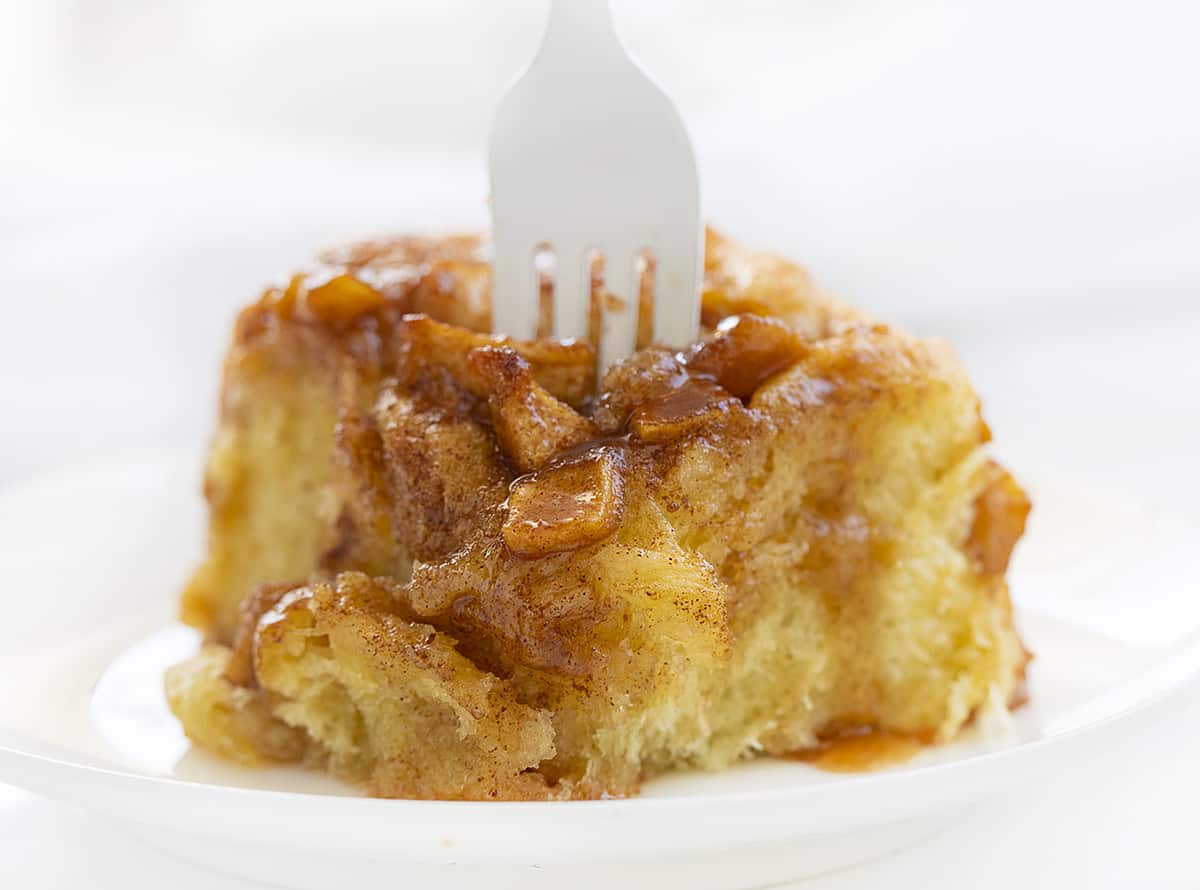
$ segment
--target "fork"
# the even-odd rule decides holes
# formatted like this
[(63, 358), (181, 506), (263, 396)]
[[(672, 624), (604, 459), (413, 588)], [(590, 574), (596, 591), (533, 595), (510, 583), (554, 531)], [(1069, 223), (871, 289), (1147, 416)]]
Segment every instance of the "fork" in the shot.
[(604, 258), (604, 288), (618, 299), (602, 301), (598, 371), (633, 353), (637, 341), (640, 286), (644, 268), (653, 267), (652, 340), (666, 346), (683, 347), (697, 334), (703, 236), (698, 175), (693, 150), (680, 115), (671, 100), (626, 53), (614, 29), (607, 0), (554, 0), (540, 49), (529, 69), (501, 100), (492, 127), (489, 152), (494, 249), (493, 330), (524, 340), (536, 336), (540, 316), (538, 254), (548, 250), (555, 258), (552, 331), (555, 338), (587, 340), (591, 305), (591, 265), (597, 253)]

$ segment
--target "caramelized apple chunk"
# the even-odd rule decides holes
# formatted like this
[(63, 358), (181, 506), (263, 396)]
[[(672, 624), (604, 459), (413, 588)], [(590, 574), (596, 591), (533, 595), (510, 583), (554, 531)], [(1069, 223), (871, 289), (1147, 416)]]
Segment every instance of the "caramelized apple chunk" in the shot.
[(710, 376), (725, 389), (746, 402), (766, 380), (791, 366), (805, 353), (805, 342), (800, 333), (779, 320), (753, 315), (732, 316), (721, 322), (712, 336), (693, 347), (686, 356), (686, 364), (690, 371)]
[(493, 430), (503, 452), (520, 472), (530, 472), (539, 468), (560, 452), (582, 444), (596, 437), (598, 431), (592, 422), (579, 414), (569, 405), (557, 399), (536, 382), (529, 363), (510, 347), (483, 347), (472, 351), (468, 357), (468, 366), (477, 385), (486, 390)]
[(575, 550), (604, 539), (619, 527), (624, 509), (623, 453), (620, 448), (605, 445), (571, 461), (549, 467), (514, 483), (508, 501), (508, 515), (502, 529), (503, 541), (511, 552), (524, 557), (535, 557), (557, 552)]
[(411, 295), (411, 310), (437, 319), (448, 324), (474, 330), (490, 330), (490, 305), (491, 265), (482, 261), (462, 261), (440, 260), (432, 263), (427, 273), (421, 277)]
[(346, 322), (383, 305), (385, 299), (377, 290), (348, 272), (332, 277), (320, 284), (309, 283), (303, 298), (305, 309), (319, 319), (329, 322)]
[(663, 347), (651, 347), (639, 351), (608, 369), (601, 382), (601, 392), (592, 412), (592, 417), (604, 433), (613, 434), (623, 428), (633, 411), (639, 406), (666, 395), (684, 385), (689, 379), (686, 369), (677, 354)]
[(396, 334), (401, 343), (399, 365), (401, 381), (409, 383), (427, 373), (430, 367), (441, 367), (447, 371), (456, 384), (480, 397), (485, 397), (490, 393), (468, 367), (468, 356), (473, 350), (485, 347), (506, 347), (512, 349), (528, 362), (533, 378), (553, 396), (573, 405), (579, 405), (593, 390), (595, 379), (595, 352), (589, 344), (572, 341), (539, 340), (517, 341), (507, 337), (483, 334), (439, 322), (423, 315), (405, 315), (399, 323)]

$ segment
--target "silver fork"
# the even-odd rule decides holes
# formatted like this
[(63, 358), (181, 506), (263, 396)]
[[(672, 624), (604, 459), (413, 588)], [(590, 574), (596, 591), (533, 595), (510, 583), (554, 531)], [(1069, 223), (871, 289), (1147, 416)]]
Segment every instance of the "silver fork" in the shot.
[(531, 66), (499, 104), (490, 137), (491, 206), (494, 244), (493, 330), (523, 339), (535, 337), (539, 319), (539, 275), (534, 259), (540, 251), (551, 250), (555, 258), (552, 334), (557, 338), (587, 338), (591, 292), (590, 261), (595, 252), (603, 256), (605, 288), (619, 299), (602, 304), (599, 371), (635, 350), (643, 252), (654, 260), (652, 340), (672, 347), (684, 347), (697, 334), (703, 237), (698, 176), (691, 143), (675, 105), (627, 55), (614, 29), (606, 0), (554, 0), (542, 45)]

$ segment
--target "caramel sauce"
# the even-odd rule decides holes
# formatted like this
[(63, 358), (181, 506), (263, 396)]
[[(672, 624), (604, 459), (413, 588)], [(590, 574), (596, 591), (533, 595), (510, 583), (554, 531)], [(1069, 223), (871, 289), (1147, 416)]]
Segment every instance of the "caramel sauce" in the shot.
[(640, 439), (655, 442), (681, 438), (708, 421), (721, 417), (736, 407), (741, 409), (741, 402), (715, 383), (700, 379), (687, 379), (686, 382), (664, 395), (646, 402), (636, 408), (629, 421), (630, 428)]
[(877, 730), (870, 727), (859, 727), (841, 732), (823, 741), (815, 748), (794, 752), (785, 756), (789, 759), (800, 761), (829, 772), (843, 773), (866, 772), (887, 768), (907, 762), (923, 750), (925, 743), (917, 737)]
[(566, 525), (574, 522), (587, 520), (596, 510), (596, 505), (600, 498), (599, 493), (591, 490), (573, 490), (551, 489), (537, 492), (536, 511), (533, 517), (523, 520), (539, 528), (547, 528)]
[(702, 380), (689, 380), (687, 383), (658, 398), (647, 402), (634, 411), (634, 416), (658, 423), (672, 423), (706, 413), (721, 402), (727, 402), (730, 397), (726, 391), (714, 383)]

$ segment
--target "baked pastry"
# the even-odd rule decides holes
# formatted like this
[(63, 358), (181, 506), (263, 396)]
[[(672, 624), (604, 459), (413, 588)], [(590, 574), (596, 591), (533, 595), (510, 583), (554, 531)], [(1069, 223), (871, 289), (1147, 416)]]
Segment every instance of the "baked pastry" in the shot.
[(592, 347), (582, 343), (487, 336), (489, 269), (478, 238), (396, 239), (338, 250), (242, 312), (225, 368), (220, 422), (208, 466), (209, 552), (183, 595), (183, 616), (208, 636), (202, 651), (166, 676), (168, 700), (195, 743), (244, 762), (304, 761), (363, 784), (375, 795), (451, 799), (564, 799), (632, 795), (646, 778), (681, 767), (721, 768), (747, 756), (807, 751), (842, 733), (867, 729), (935, 742), (951, 738), (979, 712), (1019, 701), (1027, 655), (1015, 630), (1004, 574), (1030, 505), (1015, 480), (988, 456), (979, 400), (947, 347), (877, 323), (818, 291), (800, 267), (708, 234), (702, 338), (679, 353), (649, 344), (596, 380)]

